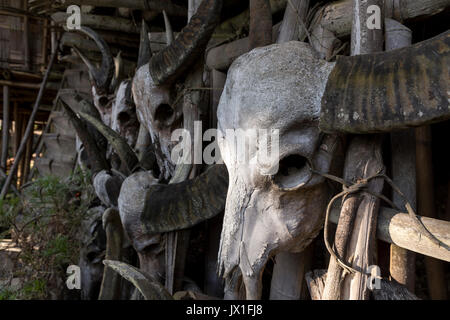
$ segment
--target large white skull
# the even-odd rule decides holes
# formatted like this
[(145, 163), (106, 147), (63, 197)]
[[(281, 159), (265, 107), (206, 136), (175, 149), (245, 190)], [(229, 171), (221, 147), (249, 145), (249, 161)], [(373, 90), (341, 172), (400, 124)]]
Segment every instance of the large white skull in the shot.
[[(310, 172), (310, 165), (324, 173), (329, 170), (335, 143), (334, 137), (322, 134), (318, 128), (321, 99), (329, 75), (335, 64), (316, 59), (308, 44), (299, 42), (290, 42), (256, 49), (234, 61), (231, 67), (218, 109), (219, 148), (229, 173), (229, 185), (219, 255), (219, 270), (226, 279), (240, 268), (246, 289), (247, 299), (261, 298), (261, 276), (268, 259), (279, 251), (300, 252), (316, 237), (323, 224), (326, 201), (328, 194), (323, 178)], [(260, 163), (242, 163), (242, 159), (237, 159), (234, 137), (226, 131), (230, 129), (279, 130), (279, 158), (273, 159), (272, 167), (280, 166), (275, 175), (264, 175)], [(257, 143), (250, 143), (248, 151), (250, 159), (258, 157)]]

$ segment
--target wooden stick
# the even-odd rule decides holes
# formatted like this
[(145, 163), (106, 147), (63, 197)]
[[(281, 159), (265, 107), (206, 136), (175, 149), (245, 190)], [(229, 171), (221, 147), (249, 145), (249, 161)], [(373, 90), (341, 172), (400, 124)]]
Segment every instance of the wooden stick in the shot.
[(0, 199), (4, 199), (8, 191), (10, 185), (18, 167), (21, 158), (25, 150), (27, 140), (30, 135), (33, 131), (33, 126), (36, 115), (41, 101), (44, 93), (48, 78), (54, 63), (56, 56), (57, 50), (52, 55), (43, 80), (41, 84), (40, 89), (29, 120), (25, 133), (25, 135), (22, 140), (17, 153), (15, 157), (15, 160), (3, 187), (0, 194)]
[(249, 35), (250, 43), (250, 50), (258, 47), (262, 47), (268, 45), (272, 43), (272, 17), (269, 0), (250, 0), (250, 28)]
[(8, 151), (9, 143), (9, 121), (10, 123), (9, 115), (10, 105), (9, 100), (10, 96), (9, 87), (5, 85), (3, 88), (3, 109), (2, 132), (2, 150), (0, 166), (2, 170), (6, 172), (7, 166)]
[[(418, 213), (423, 216), (430, 217), (435, 217), (434, 185), (433, 178), (431, 139), (431, 128), (428, 126), (415, 129), (416, 143), (416, 162), (418, 194)], [(430, 298), (434, 300), (438, 299), (447, 300), (447, 293), (446, 284), (444, 280), (445, 276), (443, 263), (433, 258), (425, 257), (425, 262), (427, 277), (429, 293)]]
[[(347, 247), (346, 261), (352, 260), (352, 267), (362, 272), (347, 275), (344, 279), (341, 294), (341, 299), (360, 300), (368, 300), (370, 291), (367, 284), (368, 278), (366, 274), (368, 267), (376, 263), (376, 237), (376, 233), (379, 199), (370, 194), (358, 193), (362, 200), (356, 214), (352, 235)], [(383, 50), (384, 38), (383, 28), (384, 16), (380, 11), (380, 29), (368, 29), (367, 22), (369, 17), (368, 8), (373, 5), (383, 8), (383, 0), (353, 0), (353, 19), (351, 41), (351, 55), (357, 55), (377, 52)], [(355, 138), (349, 148), (350, 165), (357, 167), (359, 172), (355, 177), (366, 178), (379, 172), (384, 169), (381, 153), (381, 137), (377, 136), (370, 137)], [(368, 186), (369, 190), (376, 193), (382, 193), (384, 180), (374, 179)]]
[[(416, 171), (415, 146), (414, 129), (391, 133), (392, 172), (392, 179), (395, 185), (402, 191), (406, 198), (415, 210), (416, 206)], [(406, 286), (410, 292), (414, 293), (415, 283), (415, 254), (409, 251), (395, 245), (391, 245), (390, 250), (390, 277), (401, 284)], [(411, 30), (395, 20), (389, 19), (385, 20), (386, 31), (385, 35), (386, 39), (385, 49), (388, 51), (410, 46), (412, 41), (412, 34)], [(397, 193), (393, 193), (393, 202), (400, 208), (404, 207), (404, 201)]]
[[(446, 248), (450, 247), (450, 222), (436, 219), (419, 216), (425, 227), (438, 239), (448, 247), (438, 246), (423, 234), (419, 232), (411, 221), (411, 217), (407, 213), (399, 212), (391, 208), (381, 207), (377, 224), (377, 238), (382, 241), (392, 244), (405, 249), (444, 261), (450, 262), (450, 251)], [(330, 214), (330, 222), (337, 224), (342, 214), (338, 208), (333, 208)]]
[(277, 43), (281, 43), (294, 40), (298, 40), (300, 29), (306, 24), (305, 20), (308, 12), (309, 6), (309, 0), (289, 0), (287, 4), (282, 24), (281, 25), (279, 34), (277, 39)]

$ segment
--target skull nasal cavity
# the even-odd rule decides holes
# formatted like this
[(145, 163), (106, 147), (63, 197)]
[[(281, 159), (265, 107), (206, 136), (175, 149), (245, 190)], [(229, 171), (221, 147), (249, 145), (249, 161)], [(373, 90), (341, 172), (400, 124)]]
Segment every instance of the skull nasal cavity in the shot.
[(307, 163), (307, 161), (305, 157), (298, 155), (289, 155), (281, 160), (279, 164), (279, 169), (278, 174), (285, 176), (288, 176), (294, 172), (303, 168)]
[(170, 105), (166, 104), (162, 104), (158, 106), (155, 113), (155, 120), (156, 120), (163, 123), (168, 121), (173, 116), (174, 112), (174, 111)]
[(118, 121), (122, 123), (128, 122), (130, 119), (130, 115), (126, 112), (120, 112), (118, 115)]
[(99, 102), (100, 106), (105, 107), (106, 107), (109, 101), (109, 99), (105, 96), (103, 96), (99, 98)]

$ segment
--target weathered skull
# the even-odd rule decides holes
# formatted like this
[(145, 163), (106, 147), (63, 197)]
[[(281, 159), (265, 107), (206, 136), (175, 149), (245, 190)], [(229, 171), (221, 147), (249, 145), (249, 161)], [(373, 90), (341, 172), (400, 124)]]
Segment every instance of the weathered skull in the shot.
[[(390, 131), (437, 121), (450, 118), (450, 111), (447, 93), (449, 80), (448, 65), (450, 54), (450, 31), (435, 38), (409, 48), (378, 54), (353, 57), (338, 57), (337, 62), (332, 63), (317, 59), (308, 43), (292, 42), (256, 49), (238, 58), (231, 66), (218, 109), (219, 148), (229, 173), (229, 184), (219, 256), (219, 271), (226, 279), (235, 279), (240, 270), (246, 289), (246, 299), (261, 298), (261, 276), (268, 259), (280, 251), (298, 252), (304, 249), (318, 233), (323, 223), (327, 193), (323, 177), (312, 172), (311, 168), (324, 173), (328, 173), (338, 139), (324, 132), (365, 133)], [(271, 176), (263, 175), (264, 165), (257, 161), (246, 163), (239, 159), (235, 146), (235, 135), (230, 133), (230, 129), (255, 130), (262, 129), (279, 130), (279, 158), (274, 160), (272, 164), (263, 163), (267, 167), (278, 167), (278, 171)], [(249, 158), (258, 160), (259, 144), (250, 142), (247, 146)]]
[(136, 113), (136, 108), (132, 98), (131, 91), (131, 80), (124, 80), (120, 85), (116, 93), (115, 101), (113, 103), (111, 115), (112, 115), (111, 124), (111, 128), (125, 138), (127, 142), (130, 147), (134, 148), (137, 138), (139, 131), (139, 124)]
[[(326, 172), (330, 165), (332, 155), (324, 156), (333, 139), (325, 137), (318, 128), (320, 100), (325, 88), (326, 80), (333, 67), (331, 63), (316, 59), (308, 45), (299, 42), (290, 43), (257, 49), (239, 58), (230, 69), (224, 91), (218, 108), (219, 144), (221, 153), (229, 173), (229, 184), (219, 259), (221, 271), (227, 276), (236, 268), (240, 267), (247, 290), (247, 298), (260, 298), (262, 273), (267, 260), (279, 251), (300, 252), (314, 239), (322, 226), (327, 192), (323, 178), (312, 175), (309, 165)], [(248, 161), (243, 162), (238, 156), (235, 140), (231, 130), (279, 129), (279, 157), (273, 157), (273, 162), (262, 165), (260, 161), (249, 161), (259, 157), (258, 144), (248, 144)], [(264, 175), (264, 167), (279, 167), (274, 175)], [(309, 82), (299, 81), (303, 78)]]
[[(139, 121), (148, 129), (155, 147), (158, 164), (165, 178), (169, 178), (173, 173), (175, 166), (171, 158), (171, 151), (178, 141), (171, 141), (171, 136), (174, 130), (183, 127), (182, 99), (178, 99), (176, 82), (184, 76), (188, 68), (193, 65), (204, 50), (219, 20), (223, 0), (204, 0), (200, 5), (196, 13), (191, 19), (188, 25), (183, 29), (175, 40), (168, 36), (168, 46), (163, 50), (152, 56), (150, 50), (140, 50), (140, 61), (133, 82), (133, 94)], [(145, 29), (141, 34), (141, 41), (149, 42)], [(170, 29), (166, 24), (166, 29)], [(145, 28), (145, 22), (142, 27)]]

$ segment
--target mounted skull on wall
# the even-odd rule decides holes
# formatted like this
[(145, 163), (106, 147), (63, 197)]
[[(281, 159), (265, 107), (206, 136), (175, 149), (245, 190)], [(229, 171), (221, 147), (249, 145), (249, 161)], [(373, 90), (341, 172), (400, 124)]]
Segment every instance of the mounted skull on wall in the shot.
[[(449, 85), (450, 31), (442, 35), (411, 47), (385, 53), (351, 57), (340, 57), (333, 63), (317, 59), (309, 45), (301, 42), (291, 42), (256, 49), (238, 58), (231, 66), (218, 109), (219, 148), (229, 173), (229, 185), (219, 255), (219, 273), (230, 282), (235, 282), (240, 273), (246, 289), (246, 299), (261, 299), (262, 274), (268, 260), (279, 252), (300, 252), (315, 238), (323, 225), (327, 196), (327, 190), (323, 177), (312, 172), (310, 167), (327, 174), (338, 143), (336, 132), (349, 133), (360, 133), (385, 132), (429, 123), (450, 118), (450, 110), (448, 92)], [(272, 165), (279, 165), (278, 171), (270, 176), (261, 174), (261, 165), (237, 163), (233, 137), (227, 129), (279, 129), (279, 156)], [(250, 158), (258, 157), (258, 151), (250, 145), (249, 154)]]
[(133, 94), (136, 105), (138, 117), (141, 124), (145, 125), (157, 150), (156, 155), (159, 166), (164, 178), (168, 179), (174, 173), (175, 165), (171, 159), (171, 151), (178, 141), (170, 141), (173, 131), (183, 127), (182, 99), (178, 99), (176, 82), (181, 80), (189, 68), (203, 52), (219, 20), (222, 4), (222, 0), (203, 0), (196, 13), (192, 18), (187, 26), (183, 29), (175, 40), (168, 41), (170, 45), (150, 58), (144, 65), (138, 69), (133, 80)]

